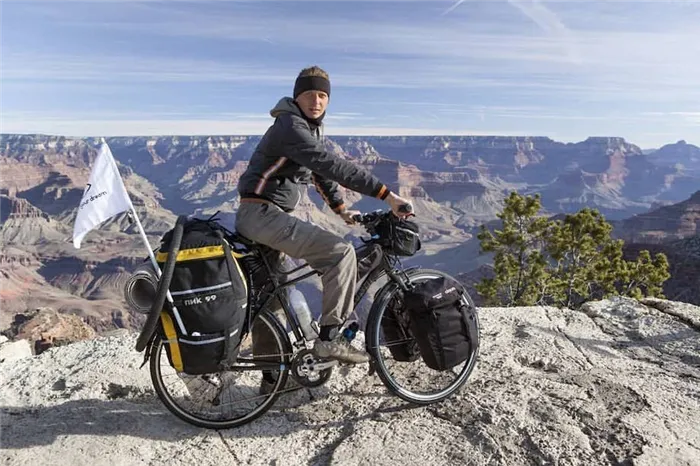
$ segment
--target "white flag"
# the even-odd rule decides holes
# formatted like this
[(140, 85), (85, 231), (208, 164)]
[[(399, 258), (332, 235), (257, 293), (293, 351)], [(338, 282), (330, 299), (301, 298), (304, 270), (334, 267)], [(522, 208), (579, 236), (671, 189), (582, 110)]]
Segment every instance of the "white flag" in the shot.
[(80, 248), (81, 241), (88, 232), (106, 220), (122, 212), (132, 209), (132, 203), (126, 190), (111, 152), (107, 144), (103, 142), (90, 174), (89, 181), (82, 198), (74, 224), (73, 243), (75, 248)]

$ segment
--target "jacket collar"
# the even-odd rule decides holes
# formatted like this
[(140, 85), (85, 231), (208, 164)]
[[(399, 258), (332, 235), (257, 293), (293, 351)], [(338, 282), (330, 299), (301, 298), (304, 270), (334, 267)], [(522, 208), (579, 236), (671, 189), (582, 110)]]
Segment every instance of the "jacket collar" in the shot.
[(304, 119), (312, 125), (316, 127), (319, 127), (323, 125), (323, 120), (325, 116), (325, 111), (318, 119), (311, 119), (306, 116), (294, 100), (289, 97), (283, 97), (278, 102), (273, 109), (270, 110), (270, 115), (274, 118), (276, 118), (283, 113), (291, 113)]

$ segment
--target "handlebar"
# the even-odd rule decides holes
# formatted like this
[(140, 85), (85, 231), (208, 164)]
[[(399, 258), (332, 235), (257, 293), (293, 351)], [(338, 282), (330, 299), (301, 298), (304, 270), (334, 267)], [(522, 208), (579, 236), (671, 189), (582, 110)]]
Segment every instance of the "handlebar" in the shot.
[(400, 206), (399, 206), (398, 210), (402, 213), (411, 214), (413, 213), (413, 206), (410, 204), (404, 204)]
[[(386, 216), (393, 215), (396, 217), (391, 210), (386, 211), (380, 210), (375, 210), (375, 211), (367, 213), (353, 215), (352, 218), (356, 222), (366, 226)], [(399, 212), (404, 213), (415, 216), (412, 212), (413, 212), (413, 208), (411, 204), (404, 204), (398, 207)]]

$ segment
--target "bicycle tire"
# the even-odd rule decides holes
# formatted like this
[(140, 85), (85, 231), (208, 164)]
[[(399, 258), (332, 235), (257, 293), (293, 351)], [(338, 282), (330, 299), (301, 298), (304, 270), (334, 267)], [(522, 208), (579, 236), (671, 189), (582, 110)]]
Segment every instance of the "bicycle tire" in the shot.
[[(178, 418), (192, 425), (209, 429), (226, 429), (238, 427), (251, 422), (266, 413), (273, 405), (283, 391), (289, 375), (290, 359), (293, 349), (288, 335), (277, 318), (269, 311), (263, 310), (255, 318), (266, 321), (268, 330), (273, 334), (278, 345), (280, 354), (284, 356), (283, 367), (279, 372), (276, 383), (262, 404), (246, 415), (235, 418), (218, 420), (208, 419), (187, 410), (175, 401), (163, 381), (160, 361), (165, 352), (161, 336), (157, 335), (153, 343), (149, 369), (154, 389), (158, 397), (168, 410)], [(234, 370), (226, 372), (237, 372)]]
[(173, 233), (167, 259), (160, 277), (154, 301), (149, 311), (148, 316), (137, 339), (135, 349), (140, 352), (144, 350), (154, 333), (156, 329), (158, 322), (174, 272), (176, 261), (184, 231), (184, 224), (187, 220), (187, 216), (179, 216), (176, 222)]
[[(400, 290), (399, 285), (391, 280), (378, 291), (374, 302), (368, 316), (365, 333), (367, 350), (371, 356), (377, 373), (384, 384), (391, 393), (408, 402), (420, 405), (426, 405), (446, 400), (466, 383), (474, 369), (478, 358), (480, 346), (480, 338), (475, 342), (470, 343), (470, 354), (464, 367), (453, 382), (441, 391), (431, 395), (427, 395), (415, 393), (399, 385), (394, 379), (384, 363), (379, 346), (380, 341), (381, 323), (384, 312), (395, 293)], [(439, 276), (453, 278), (447, 273), (431, 269), (415, 269), (406, 272), (411, 282), (421, 279), (437, 278)], [(474, 312), (474, 319), (469, 325), (476, 325), (476, 334), (479, 335), (479, 326), (478, 313)], [(465, 299), (469, 305), (474, 306), (471, 298), (467, 293)]]

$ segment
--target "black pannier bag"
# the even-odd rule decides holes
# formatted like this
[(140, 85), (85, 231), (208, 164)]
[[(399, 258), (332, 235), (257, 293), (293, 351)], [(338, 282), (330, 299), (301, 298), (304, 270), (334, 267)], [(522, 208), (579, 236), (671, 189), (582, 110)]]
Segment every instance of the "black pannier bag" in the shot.
[[(168, 302), (161, 313), (161, 329), (165, 338), (165, 346), (170, 364), (179, 372), (190, 374), (202, 374), (221, 371), (228, 364), (234, 362), (238, 353), (248, 315), (248, 283), (239, 263), (241, 255), (232, 251), (225, 234), (226, 230), (213, 219), (205, 220), (194, 218), (185, 222), (183, 235), (176, 261), (174, 272), (169, 288), (174, 302), (175, 310)], [(167, 261), (173, 230), (164, 234), (156, 259), (162, 269)]]
[(411, 331), (419, 346), (421, 355), (427, 366), (438, 371), (448, 370), (466, 360), (471, 354), (472, 342), (477, 341), (476, 326), (470, 323), (473, 303), (461, 284), (452, 278), (441, 276), (437, 278), (426, 280), (417, 284), (404, 294), (404, 306), (409, 315)]
[(412, 221), (404, 219), (393, 219), (389, 218), (377, 225), (377, 232), (379, 236), (386, 239), (388, 247), (393, 254), (401, 256), (412, 256), (421, 249), (421, 242), (419, 236), (419, 228), (418, 224)]
[(387, 307), (382, 318), (381, 323), (382, 331), (384, 335), (386, 344), (395, 360), (402, 362), (412, 362), (418, 359), (421, 355), (419, 347), (412, 334), (410, 326), (410, 318), (404, 306), (402, 291), (398, 291), (392, 298)]

